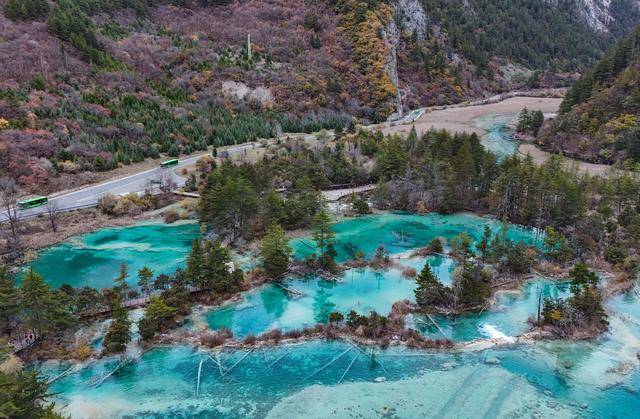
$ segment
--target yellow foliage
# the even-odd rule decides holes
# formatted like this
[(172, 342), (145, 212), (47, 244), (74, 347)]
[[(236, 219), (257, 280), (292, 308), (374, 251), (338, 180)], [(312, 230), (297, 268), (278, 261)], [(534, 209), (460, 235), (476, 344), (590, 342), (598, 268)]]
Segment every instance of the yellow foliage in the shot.
[(617, 135), (624, 131), (638, 126), (638, 120), (636, 116), (631, 114), (623, 114), (618, 117), (611, 120), (604, 125), (604, 129), (605, 131), (614, 135)]
[(552, 310), (550, 310), (549, 315), (550, 319), (554, 322), (557, 322), (563, 319), (563, 317), (564, 313), (560, 310), (556, 309)]
[(86, 345), (82, 345), (77, 348), (75, 352), (75, 358), (79, 360), (83, 361), (87, 359), (91, 356), (92, 352), (92, 350), (90, 346)]
[(397, 90), (390, 78), (386, 68), (388, 58), (390, 53), (389, 48), (384, 38), (384, 31), (393, 17), (393, 10), (389, 5), (382, 3), (374, 9), (368, 9), (367, 3), (352, 1), (349, 5), (349, 11), (342, 16), (341, 27), (353, 49), (353, 55), (360, 71), (366, 76), (366, 88), (372, 105), (384, 113), (389, 114), (393, 112), (394, 107), (391, 103), (397, 94)]
[(9, 123), (6, 119), (2, 118), (0, 118), (0, 130), (7, 128), (8, 128), (9, 124)]

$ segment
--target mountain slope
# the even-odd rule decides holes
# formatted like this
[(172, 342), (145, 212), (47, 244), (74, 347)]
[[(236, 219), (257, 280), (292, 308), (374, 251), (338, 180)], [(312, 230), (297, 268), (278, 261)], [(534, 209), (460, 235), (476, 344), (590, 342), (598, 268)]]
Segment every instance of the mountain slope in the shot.
[[(593, 61), (639, 15), (632, 0), (566, 0), (545, 3), (538, 0), (233, 0), (59, 0), (52, 4), (44, 0), (1, 0), (0, 25), (0, 170), (39, 193), (72, 186), (89, 172), (102, 171), (163, 154), (175, 156), (201, 149), (271, 136), (283, 131), (306, 131), (347, 126), (352, 116), (367, 124), (419, 106), (450, 103), (516, 88), (568, 84), (575, 70)], [(591, 1), (606, 15), (586, 13), (576, 4)], [(594, 15), (606, 26), (597, 28), (585, 17)]]
[(571, 88), (561, 106), (560, 113), (554, 122), (544, 130), (539, 140), (540, 145), (547, 149), (590, 161), (611, 163), (629, 158), (640, 162), (640, 26), (628, 36), (624, 38), (608, 51), (596, 65), (582, 76)]

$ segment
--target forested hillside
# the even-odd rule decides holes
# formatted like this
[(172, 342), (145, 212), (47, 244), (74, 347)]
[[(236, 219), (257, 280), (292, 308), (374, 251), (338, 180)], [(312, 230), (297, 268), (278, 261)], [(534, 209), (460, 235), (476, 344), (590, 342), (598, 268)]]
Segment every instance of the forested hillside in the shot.
[(160, 155), (176, 156), (215, 146), (273, 136), (284, 131), (311, 131), (348, 126), (353, 118), (365, 123), (375, 122), (419, 106), (450, 103), (517, 88), (553, 86), (570, 82), (575, 71), (590, 63), (639, 16), (633, 0), (595, 1), (606, 18), (584, 12), (584, 0), (574, 0), (549, 3), (531, 0), (496, 1), (402, 0), (202, 0), (198, 1), (178, 0), (1, 0), (0, 36), (0, 170), (17, 180), (22, 187), (42, 193), (67, 188), (87, 179), (86, 172), (104, 171)]
[(598, 63), (581, 77), (571, 88), (561, 106), (560, 115), (543, 133), (539, 141), (543, 147), (586, 160), (610, 163), (623, 160), (640, 161), (640, 26), (628, 36), (624, 38), (606, 53)]

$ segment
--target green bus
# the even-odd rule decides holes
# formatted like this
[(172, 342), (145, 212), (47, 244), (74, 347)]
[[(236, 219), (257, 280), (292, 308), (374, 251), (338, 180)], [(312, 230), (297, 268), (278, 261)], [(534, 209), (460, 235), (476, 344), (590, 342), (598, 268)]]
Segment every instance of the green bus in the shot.
[(48, 202), (48, 198), (46, 197), (33, 197), (35, 198), (31, 198), (24, 200), (18, 202), (18, 207), (21, 209), (27, 209), (36, 207), (44, 205)]
[(161, 167), (164, 168), (166, 168), (174, 166), (178, 164), (180, 160), (176, 159), (169, 159), (171, 160), (167, 160), (161, 163)]

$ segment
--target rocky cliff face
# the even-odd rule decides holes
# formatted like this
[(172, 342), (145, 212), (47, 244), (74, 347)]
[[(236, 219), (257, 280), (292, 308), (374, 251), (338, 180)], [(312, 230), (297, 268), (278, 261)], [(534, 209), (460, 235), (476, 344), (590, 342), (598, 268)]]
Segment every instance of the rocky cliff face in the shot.
[(611, 0), (576, 0), (576, 6), (581, 16), (592, 29), (599, 31), (609, 32), (609, 27), (614, 21), (611, 11)]
[[(616, 16), (617, 12), (624, 14), (626, 8), (635, 8), (640, 10), (640, 0), (612, 1), (614, 0), (573, 0), (575, 4), (574, 7), (577, 13), (586, 24), (592, 29), (599, 32), (609, 32), (613, 30), (618, 23), (619, 17)], [(558, 4), (558, 0), (551, 0), (550, 3), (556, 8)], [(617, 6), (620, 10), (614, 10)]]

